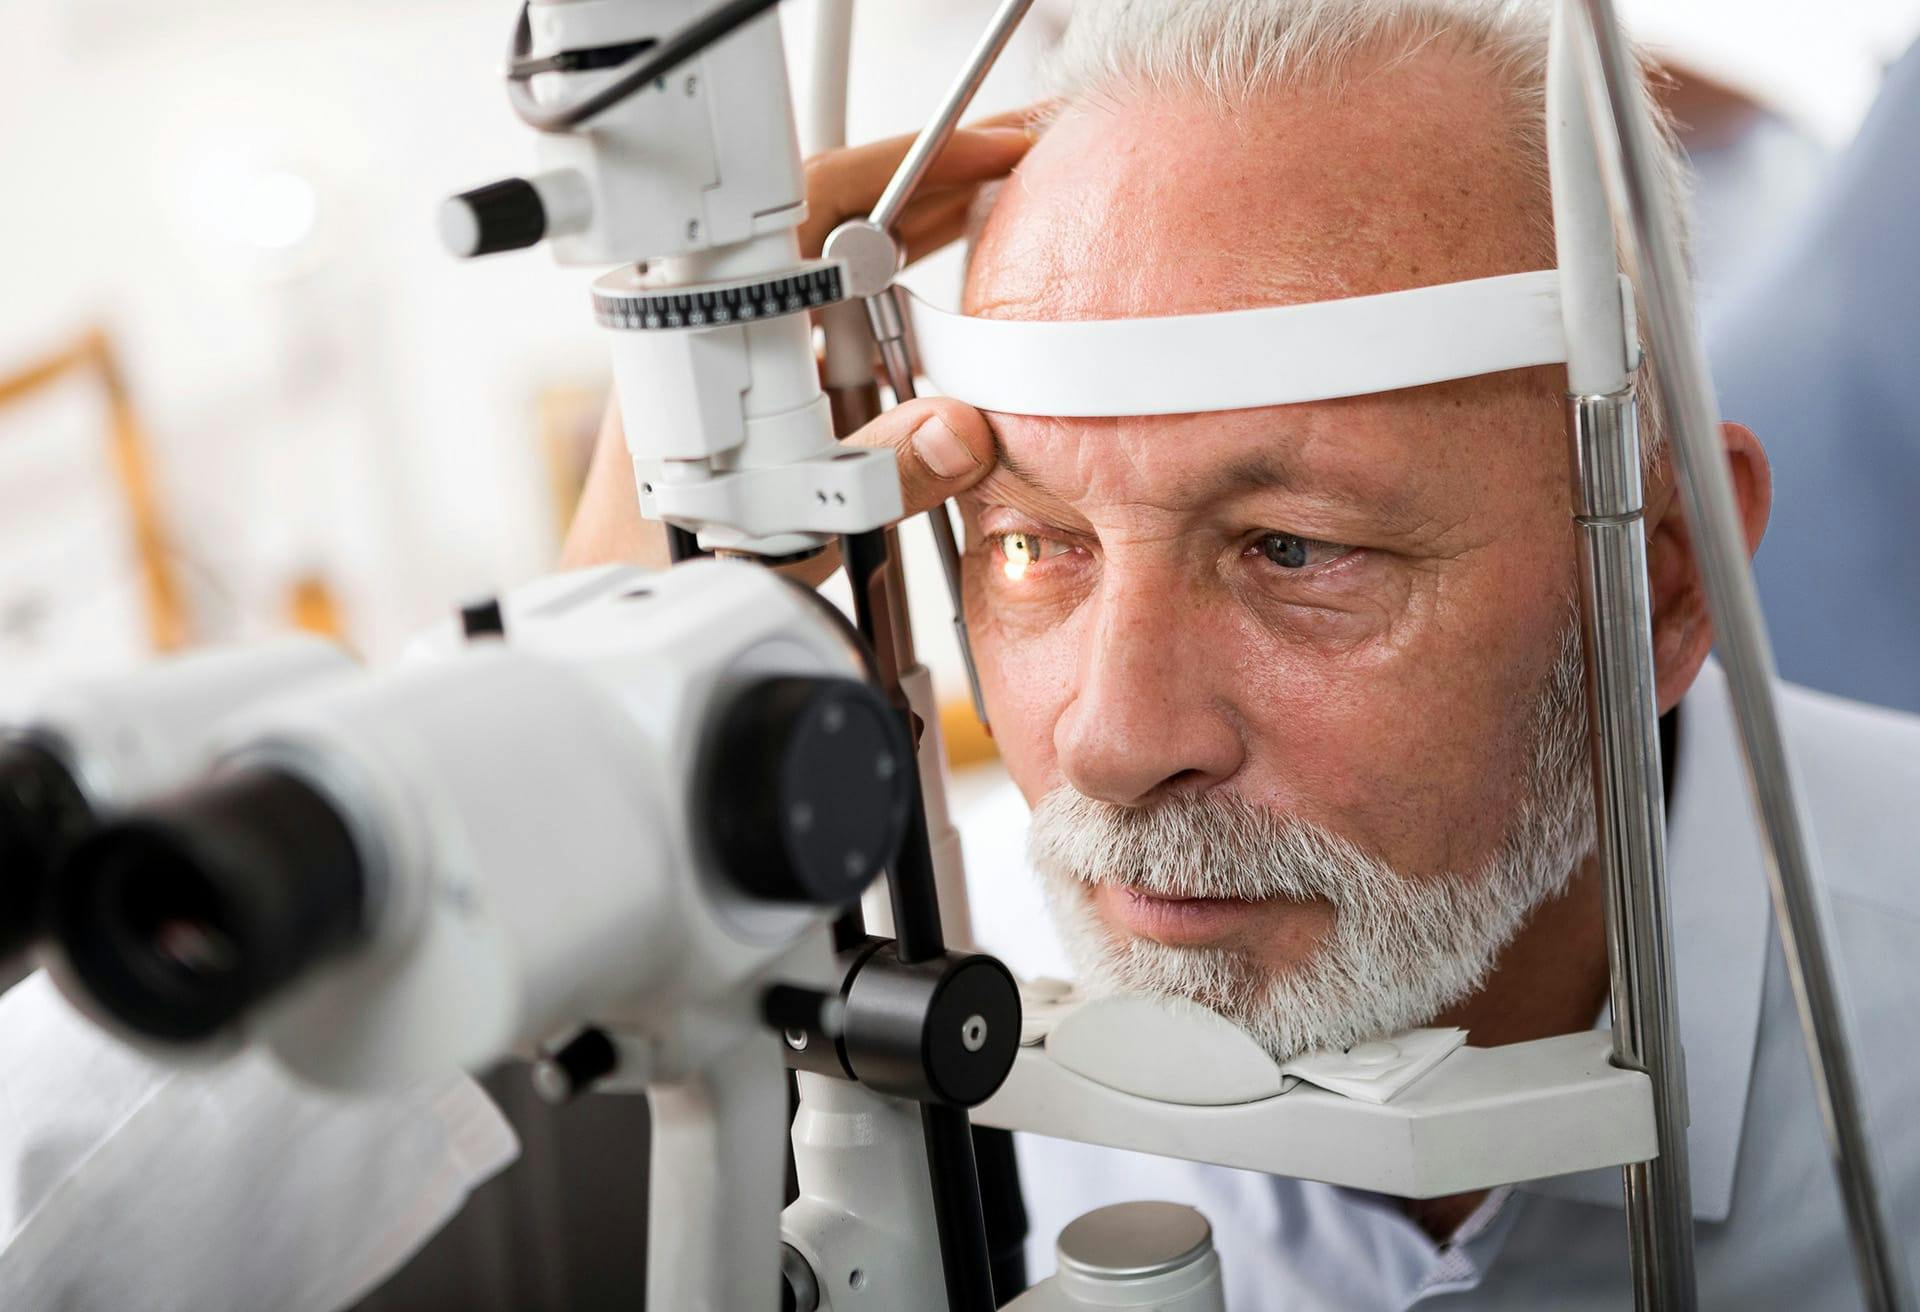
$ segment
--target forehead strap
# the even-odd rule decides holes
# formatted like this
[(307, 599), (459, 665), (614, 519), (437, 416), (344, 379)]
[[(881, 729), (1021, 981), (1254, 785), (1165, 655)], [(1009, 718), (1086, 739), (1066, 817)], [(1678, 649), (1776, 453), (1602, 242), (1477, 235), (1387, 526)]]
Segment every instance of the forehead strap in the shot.
[[(1006, 413), (1067, 417), (1131, 416), (1233, 410), (1365, 395), (1568, 360), (1558, 270), (1541, 270), (1344, 299), (1203, 314), (1104, 320), (1039, 321), (977, 318), (945, 311), (913, 296), (909, 311), (921, 369), (943, 392), (983, 409)], [(1629, 344), (1637, 340), (1630, 283), (1622, 276), (1620, 305)]]

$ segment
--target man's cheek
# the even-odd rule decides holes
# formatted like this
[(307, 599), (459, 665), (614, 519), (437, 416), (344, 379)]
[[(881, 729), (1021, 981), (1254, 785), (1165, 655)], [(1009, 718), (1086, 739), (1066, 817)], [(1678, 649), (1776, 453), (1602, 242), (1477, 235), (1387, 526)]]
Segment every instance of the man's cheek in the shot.
[(977, 602), (970, 588), (968, 611), (971, 641), (989, 711), (993, 736), (1007, 770), (1031, 805), (1058, 782), (1053, 743), (1054, 727), (1072, 697), (1079, 654), (1076, 626), (1062, 625), (1038, 634), (1012, 630), (1000, 621), (993, 607)]

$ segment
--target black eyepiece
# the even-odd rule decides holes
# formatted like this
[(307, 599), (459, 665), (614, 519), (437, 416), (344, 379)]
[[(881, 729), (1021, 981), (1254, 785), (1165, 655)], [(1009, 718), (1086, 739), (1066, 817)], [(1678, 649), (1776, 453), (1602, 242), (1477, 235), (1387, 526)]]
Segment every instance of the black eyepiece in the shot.
[(258, 766), (229, 774), (117, 818), (76, 848), (55, 886), (52, 931), (72, 968), (98, 1005), (137, 1033), (168, 1042), (188, 1043), (208, 1038), (324, 960), (347, 949), (363, 936), (365, 921), (365, 871), (348, 829), (324, 795), (293, 774)]
[(71, 773), (55, 754), (30, 741), (0, 743), (0, 963), (31, 945), (42, 929), (48, 890), (62, 858), (92, 827), (91, 809)]

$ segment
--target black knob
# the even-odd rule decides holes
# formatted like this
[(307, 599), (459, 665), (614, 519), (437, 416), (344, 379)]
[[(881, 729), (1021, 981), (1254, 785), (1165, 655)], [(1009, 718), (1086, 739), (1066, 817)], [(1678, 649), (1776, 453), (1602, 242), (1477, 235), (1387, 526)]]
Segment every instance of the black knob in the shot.
[(707, 808), (707, 834), (726, 874), (740, 889), (766, 900), (836, 906), (851, 904), (896, 856), (906, 828), (915, 785), (911, 744), (895, 712), (873, 687), (850, 679), (774, 677), (749, 686), (725, 709), (707, 746), (701, 781)]
[(487, 637), (505, 637), (505, 620), (498, 598), (488, 597), (463, 604), (460, 609), (459, 616), (464, 637), (470, 640)]
[(604, 1031), (595, 1027), (584, 1029), (560, 1049), (543, 1057), (534, 1065), (532, 1075), (535, 1091), (549, 1104), (557, 1106), (573, 1100), (619, 1068), (619, 1051), (612, 1038)]
[(547, 231), (547, 216), (543, 202), (533, 184), (517, 178), (491, 184), (460, 194), (443, 203), (440, 218), (440, 231), (444, 243), (454, 255), (465, 258), (529, 247), (541, 241)]
[(900, 962), (894, 943), (885, 941), (863, 958), (846, 992), (842, 1047), (849, 1067), (860, 1082), (881, 1092), (917, 1100), (971, 1108), (994, 1094), (1010, 1072), (1018, 1051), (1022, 1014), (1016, 982), (1003, 964), (987, 955), (950, 953), (910, 964)]
[(365, 873), (350, 832), (328, 800), (304, 780), (279, 769), (257, 767), (227, 774), (107, 822), (71, 854), (53, 892), (51, 929), (70, 965), (99, 1006), (138, 1033), (172, 1043), (206, 1039), (305, 974), (309, 968), (356, 945), (365, 932)]
[(0, 745), (0, 962), (29, 946), (39, 935), (49, 888), (63, 857), (92, 827), (91, 810), (74, 777), (55, 754), (36, 744), (24, 741)]

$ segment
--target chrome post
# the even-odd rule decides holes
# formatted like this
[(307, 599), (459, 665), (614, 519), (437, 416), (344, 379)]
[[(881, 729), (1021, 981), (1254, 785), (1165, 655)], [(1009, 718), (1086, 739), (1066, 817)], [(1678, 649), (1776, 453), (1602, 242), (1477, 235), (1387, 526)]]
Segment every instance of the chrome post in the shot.
[(1566, 404), (1578, 532), (1598, 845), (1605, 883), (1615, 1065), (1647, 1073), (1652, 1086), (1658, 1157), (1623, 1168), (1636, 1305), (1641, 1309), (1688, 1310), (1696, 1305), (1684, 1061), (1675, 1010), (1664, 840), (1665, 828), (1636, 400), (1632, 388), (1608, 395), (1569, 395)]
[(875, 205), (868, 219), (875, 227), (890, 232), (952, 134), (965, 111), (1032, 4), (1034, 0), (1004, 0), (990, 19), (953, 85), (948, 90), (934, 116), (921, 131)]
[(1693, 321), (1689, 277), (1671, 204), (1655, 166), (1651, 127), (1641, 109), (1637, 68), (1620, 30), (1611, 0), (1579, 0), (1591, 41), (1586, 84), (1595, 122), (1611, 121), (1616, 153), (1606, 161), (1615, 211), (1627, 232), (1648, 322), (1662, 409), (1674, 446), (1689, 523), (1741, 739), (1749, 783), (1766, 842), (1770, 890), (1866, 1304), (1879, 1312), (1913, 1307), (1874, 1166), (1868, 1116), (1848, 1037), (1847, 1009), (1824, 931), (1824, 909), (1811, 835), (1773, 697), (1774, 663), (1748, 561), (1745, 538), (1720, 440), (1709, 372)]

